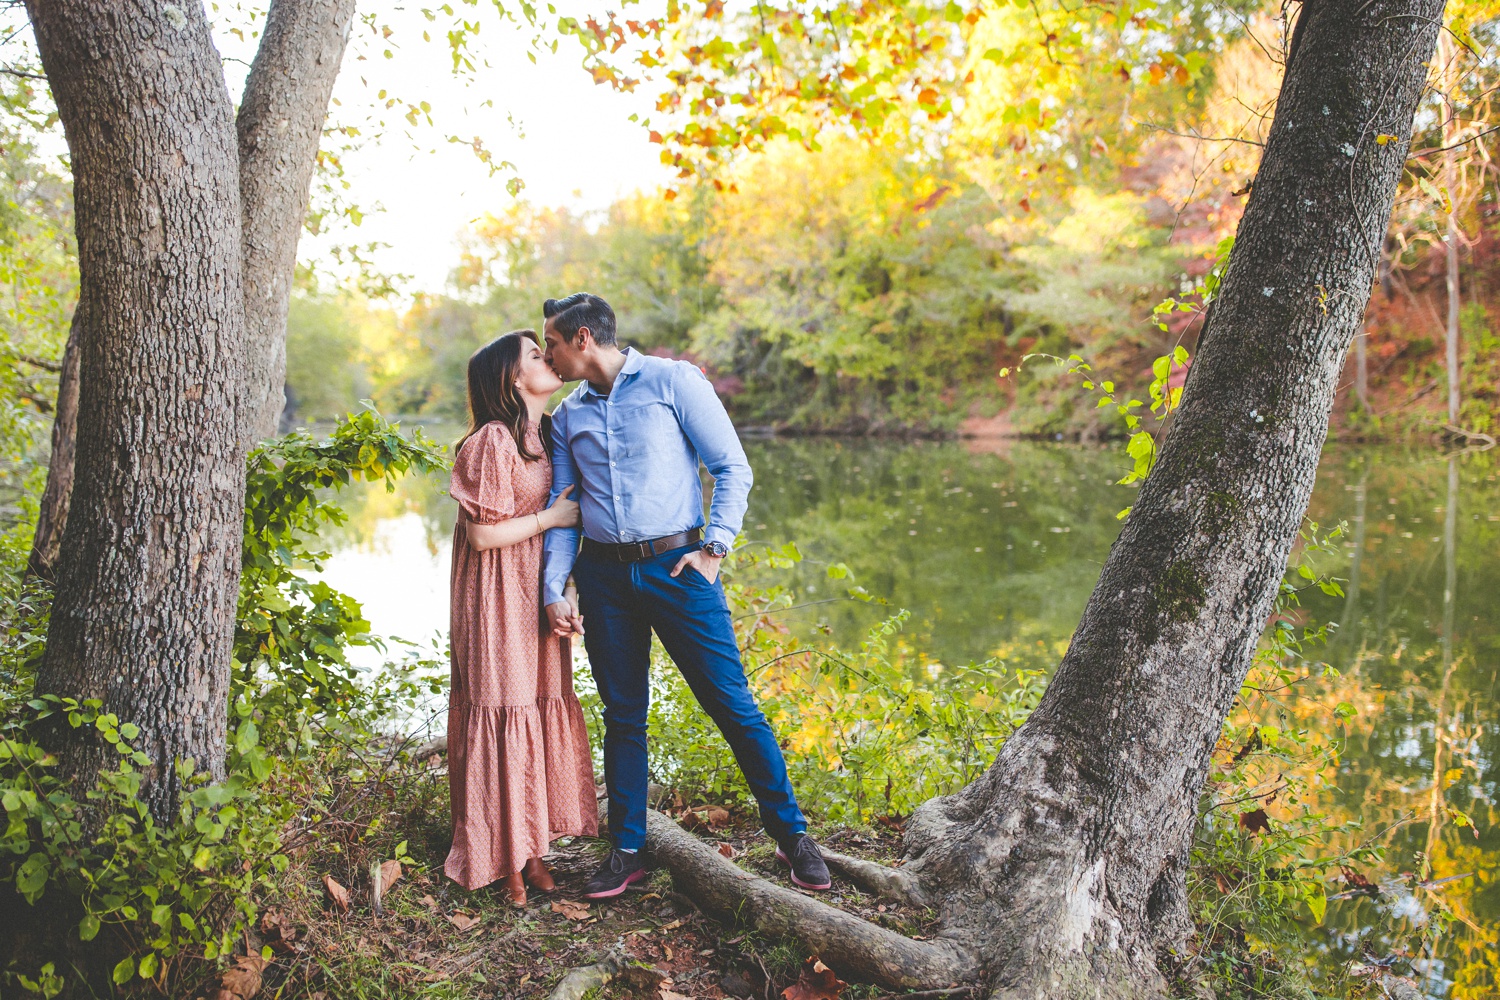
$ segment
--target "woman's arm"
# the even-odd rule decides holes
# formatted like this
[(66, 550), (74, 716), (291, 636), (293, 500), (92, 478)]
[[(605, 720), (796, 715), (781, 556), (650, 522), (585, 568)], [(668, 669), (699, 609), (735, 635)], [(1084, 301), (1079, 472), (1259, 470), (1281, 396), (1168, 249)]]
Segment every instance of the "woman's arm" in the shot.
[(555, 527), (573, 526), (579, 523), (579, 504), (567, 498), (574, 488), (570, 486), (547, 508), (537, 513), (524, 515), (491, 524), (466, 523), (466, 535), (469, 546), (479, 552), (509, 547)]

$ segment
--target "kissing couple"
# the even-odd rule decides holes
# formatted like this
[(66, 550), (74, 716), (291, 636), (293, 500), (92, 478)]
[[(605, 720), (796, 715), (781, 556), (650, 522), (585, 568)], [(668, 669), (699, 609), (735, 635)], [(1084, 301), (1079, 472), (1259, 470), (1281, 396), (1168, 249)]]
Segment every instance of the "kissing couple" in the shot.
[[(707, 377), (692, 363), (648, 356), (617, 344), (615, 314), (598, 295), (578, 293), (544, 302), (544, 341), (530, 329), (506, 333), (472, 354), (467, 373), (470, 425), (458, 447), (449, 492), (460, 508), (454, 532), (451, 579), (451, 679), (448, 744), (453, 840), (444, 873), (469, 890), (501, 880), (512, 904), (526, 905), (526, 885), (546, 893), (556, 888), (543, 859), (555, 837), (598, 835), (593, 767), (583, 713), (572, 686), (571, 637), (581, 635), (604, 710), (603, 752), (611, 850), (584, 888), (585, 899), (613, 898), (646, 876), (647, 728), (651, 637), (654, 632), (733, 752), (793, 882), (806, 889), (830, 888), (828, 869), (796, 801), (779, 744), (748, 686), (718, 570), (744, 520), (753, 475), (734, 428)], [(565, 381), (580, 381), (549, 417), (544, 406)], [(705, 524), (700, 462), (715, 481)]]

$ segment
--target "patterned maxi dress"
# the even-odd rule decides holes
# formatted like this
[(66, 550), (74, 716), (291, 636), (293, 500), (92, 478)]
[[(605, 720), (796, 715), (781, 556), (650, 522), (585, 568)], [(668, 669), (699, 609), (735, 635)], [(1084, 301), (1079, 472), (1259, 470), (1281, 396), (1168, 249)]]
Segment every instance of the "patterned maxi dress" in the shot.
[[(546, 855), (551, 839), (566, 835), (596, 835), (597, 819), (593, 769), (583, 714), (572, 686), (570, 644), (545, 632), (540, 604), (541, 534), (506, 548), (477, 551), (467, 543), (467, 522), (491, 524), (540, 511), (547, 505), (551, 477), (549, 460), (523, 461), (508, 427), (493, 421), (466, 440), (454, 464), (450, 492), (461, 508), (454, 531), (451, 582), (451, 635), (452, 669), (448, 731), (449, 778), (454, 840), (445, 865), (446, 875), (471, 890), (521, 870), (528, 858)], [(546, 455), (536, 426), (528, 430), (529, 451)]]

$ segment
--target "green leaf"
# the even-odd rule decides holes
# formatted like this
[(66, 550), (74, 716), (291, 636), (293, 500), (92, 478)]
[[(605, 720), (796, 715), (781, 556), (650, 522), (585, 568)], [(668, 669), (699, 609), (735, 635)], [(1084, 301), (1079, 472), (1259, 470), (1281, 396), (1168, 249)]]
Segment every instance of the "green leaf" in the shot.
[(133, 957), (126, 957), (115, 966), (112, 973), (113, 982), (122, 985), (134, 978), (136, 963)]
[(159, 967), (159, 960), (156, 953), (152, 952), (141, 959), (139, 963), (139, 974), (142, 979), (149, 979), (153, 978)]
[(84, 916), (79, 925), (79, 937), (81, 941), (91, 941), (98, 933), (101, 926), (100, 918), (96, 914), (89, 913)]
[(212, 858), (212, 854), (210, 850), (206, 845), (198, 849), (192, 860), (192, 864), (194, 868), (200, 871), (205, 871), (211, 863)]
[(1316, 922), (1322, 924), (1326, 912), (1327, 902), (1326, 892), (1320, 885), (1315, 892), (1309, 894), (1306, 898), (1306, 902)]
[(48, 863), (45, 855), (39, 853), (30, 855), (17, 869), (14, 877), (17, 890), (30, 901), (34, 902), (45, 886), (48, 878)]

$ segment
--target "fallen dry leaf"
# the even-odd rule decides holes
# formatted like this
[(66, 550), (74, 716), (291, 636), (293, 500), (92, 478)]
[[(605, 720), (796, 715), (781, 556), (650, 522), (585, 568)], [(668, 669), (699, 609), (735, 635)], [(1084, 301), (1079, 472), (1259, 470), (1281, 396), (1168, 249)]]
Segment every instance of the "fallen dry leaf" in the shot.
[(691, 998), (668, 989), (661, 989), (659, 992), (659, 1000), (691, 1000)]
[(446, 917), (447, 920), (460, 931), (466, 931), (480, 923), (480, 919), (463, 913), (457, 912)]
[(329, 899), (342, 911), (348, 912), (350, 905), (350, 894), (348, 890), (329, 875), (325, 875), (323, 880)]
[(836, 1000), (847, 984), (837, 978), (833, 970), (822, 963), (818, 957), (814, 956), (808, 959), (800, 972), (798, 981), (782, 991), (782, 996), (787, 1000)]
[(1238, 825), (1249, 833), (1268, 832), (1270, 827), (1268, 816), (1264, 809), (1257, 809), (1252, 811), (1241, 814), (1238, 820)]
[(715, 806), (711, 806), (707, 810), (706, 818), (708, 823), (711, 827), (718, 828), (728, 825), (730, 821), (730, 813), (724, 808)]
[(217, 990), (213, 995), (212, 1000), (251, 1000), (261, 989), (263, 971), (269, 963), (258, 955), (244, 955), (236, 957), (232, 965), (221, 974)]
[(581, 921), (587, 919), (589, 915), (589, 904), (565, 900), (560, 900), (551, 904), (551, 911), (565, 916), (568, 920)]
[(380, 873), (382, 892), (387, 892), (401, 879), (403, 872), (402, 867), (398, 861), (392, 859), (383, 862), (380, 867)]
[(418, 902), (429, 909), (437, 907), (437, 901), (429, 894), (420, 898)]
[(717, 850), (719, 854), (727, 859), (732, 859), (737, 858), (738, 854), (733, 845), (727, 842), (720, 842), (717, 846)]
[(669, 978), (658, 969), (640, 966), (629, 966), (616, 977), (616, 982), (638, 992), (647, 992), (659, 989), (666, 992), (672, 984)]
[(669, 931), (674, 930), (683, 925), (683, 920), (679, 918), (672, 921), (659, 927), (658, 930), (663, 931)]

